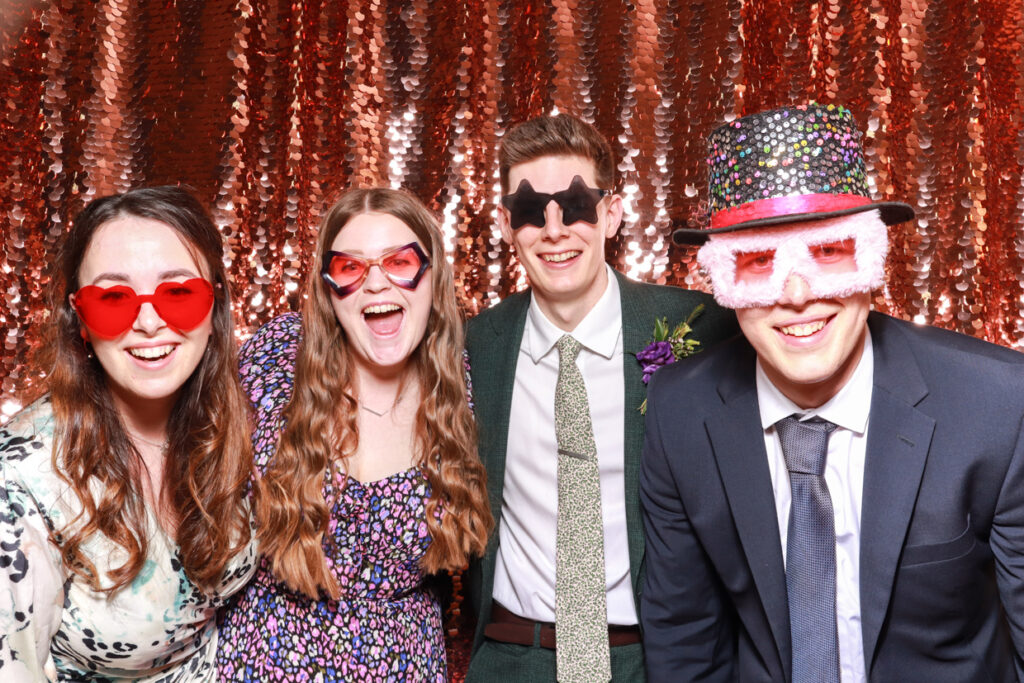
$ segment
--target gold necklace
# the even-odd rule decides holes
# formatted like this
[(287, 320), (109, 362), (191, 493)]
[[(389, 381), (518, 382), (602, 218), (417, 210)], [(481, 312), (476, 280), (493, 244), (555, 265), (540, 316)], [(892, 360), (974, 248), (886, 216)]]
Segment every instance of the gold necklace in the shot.
[(126, 430), (132, 439), (136, 440), (153, 447), (162, 450), (160, 451), (166, 450), (168, 444), (168, 440), (166, 439), (161, 443), (157, 443), (146, 439), (135, 433), (131, 431)]
[(391, 406), (383, 411), (377, 411), (365, 405), (360, 401), (357, 402), (360, 408), (378, 417), (383, 417), (391, 413), (403, 398), (405, 392), (403, 391), (395, 400)]

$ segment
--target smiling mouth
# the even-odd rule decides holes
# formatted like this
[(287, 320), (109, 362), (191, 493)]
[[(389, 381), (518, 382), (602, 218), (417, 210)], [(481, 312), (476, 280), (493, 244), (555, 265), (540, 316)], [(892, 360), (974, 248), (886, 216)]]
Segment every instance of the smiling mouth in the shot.
[(129, 348), (127, 353), (138, 359), (149, 362), (159, 361), (168, 356), (176, 346), (172, 344), (162, 346), (150, 347)]
[(542, 260), (552, 263), (561, 263), (572, 259), (580, 255), (582, 251), (575, 250), (558, 253), (559, 254), (546, 254), (541, 256)]
[(393, 303), (385, 304), (376, 304), (368, 306), (362, 310), (363, 317), (371, 332), (381, 336), (393, 335), (400, 329), (404, 315), (403, 307)]
[(395, 304), (380, 304), (378, 305), (372, 305), (363, 309), (362, 314), (366, 316), (383, 315), (393, 313), (397, 311), (402, 311), (401, 307)]
[(825, 319), (803, 324), (783, 326), (777, 328), (782, 334), (800, 338), (812, 336), (823, 329), (830, 320)]

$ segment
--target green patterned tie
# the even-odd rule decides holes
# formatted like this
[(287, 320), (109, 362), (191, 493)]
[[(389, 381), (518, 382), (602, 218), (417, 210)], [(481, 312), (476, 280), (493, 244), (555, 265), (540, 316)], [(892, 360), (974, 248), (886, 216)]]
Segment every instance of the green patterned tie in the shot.
[(585, 385), (576, 362), (581, 346), (572, 336), (564, 335), (558, 340), (559, 370), (555, 395), (555, 428), (558, 447), (558, 503), (556, 561), (556, 628), (557, 680), (561, 683), (589, 683), (611, 680), (607, 618), (604, 546), (599, 473), (597, 455)]

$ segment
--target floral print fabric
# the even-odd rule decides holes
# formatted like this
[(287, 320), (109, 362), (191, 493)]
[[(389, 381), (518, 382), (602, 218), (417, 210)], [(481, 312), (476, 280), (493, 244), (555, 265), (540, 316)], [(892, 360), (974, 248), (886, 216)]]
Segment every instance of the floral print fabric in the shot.
[[(337, 579), (342, 593), (340, 600), (313, 600), (295, 593), (275, 580), (266, 561), (259, 567), (255, 580), (223, 611), (217, 664), (223, 680), (270, 681), (446, 681), (446, 664), (440, 605), (422, 586), (423, 574), (418, 564), (430, 544), (425, 518), (429, 487), (420, 468), (412, 468), (378, 481), (364, 483), (340, 474), (325, 484), (325, 499), (334, 501), (325, 548), (329, 568)], [(258, 470), (263, 473), (274, 453), (282, 425), (281, 414), (292, 394), (295, 360), (301, 338), (301, 317), (288, 313), (263, 326), (241, 351), (241, 379), (257, 413), (253, 437)]]
[[(216, 610), (230, 594), (240, 589), (256, 569), (254, 543), (234, 558), (214, 595), (206, 595), (191, 583), (183, 571), (174, 542), (150, 519), (149, 556), (134, 582), (111, 596), (91, 590), (82, 580), (66, 571), (57, 548), (50, 540), (80, 513), (80, 502), (52, 468), (53, 418), (49, 398), (43, 398), (22, 411), (0, 430), (0, 679), (6, 683), (51, 680), (69, 681), (98, 680), (173, 683), (215, 680)], [(104, 537), (92, 537), (82, 547), (105, 581), (107, 569), (124, 563), (124, 551)]]

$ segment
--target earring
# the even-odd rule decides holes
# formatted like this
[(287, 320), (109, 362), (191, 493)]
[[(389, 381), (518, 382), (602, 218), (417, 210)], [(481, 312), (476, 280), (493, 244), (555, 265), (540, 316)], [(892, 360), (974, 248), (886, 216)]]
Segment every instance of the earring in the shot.
[(91, 346), (88, 334), (84, 326), (80, 328), (80, 334), (83, 345), (84, 351), (85, 349), (86, 358), (91, 360), (94, 356), (93, 348)]
[(82, 332), (82, 343), (86, 358), (90, 360), (94, 358), (94, 353), (93, 348), (84, 330)]

